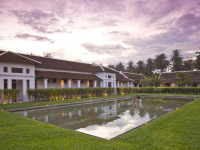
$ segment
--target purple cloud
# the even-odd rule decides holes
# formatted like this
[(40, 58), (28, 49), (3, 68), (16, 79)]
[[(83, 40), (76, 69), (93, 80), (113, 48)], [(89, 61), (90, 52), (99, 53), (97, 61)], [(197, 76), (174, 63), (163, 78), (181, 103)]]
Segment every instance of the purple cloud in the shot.
[(47, 33), (51, 33), (60, 32), (60, 30), (56, 28), (56, 26), (58, 22), (58, 20), (53, 14), (45, 13), (39, 10), (28, 11), (22, 10), (16, 10), (18, 11), (13, 11), (13, 14), (18, 18), (18, 22), (29, 26), (35, 30), (39, 31), (40, 32)]
[(44, 41), (54, 43), (54, 41), (46, 37), (33, 35), (27, 34), (18, 34), (14, 37), (22, 39), (26, 39), (36, 41), (40, 41), (40, 42)]

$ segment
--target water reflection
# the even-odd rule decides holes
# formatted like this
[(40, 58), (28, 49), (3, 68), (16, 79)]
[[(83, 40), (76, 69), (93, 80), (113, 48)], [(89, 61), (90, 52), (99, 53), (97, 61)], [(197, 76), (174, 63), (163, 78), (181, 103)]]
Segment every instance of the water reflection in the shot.
[(136, 99), (123, 100), (108, 102), (104, 102), (96, 104), (88, 104), (76, 106), (64, 107), (47, 109), (16, 112), (18, 114), (41, 121), (62, 127), (93, 135), (96, 136), (108, 139), (112, 138), (134, 128), (153, 119), (157, 118), (191, 101), (187, 99), (157, 98), (143, 98), (141, 102), (137, 102)]

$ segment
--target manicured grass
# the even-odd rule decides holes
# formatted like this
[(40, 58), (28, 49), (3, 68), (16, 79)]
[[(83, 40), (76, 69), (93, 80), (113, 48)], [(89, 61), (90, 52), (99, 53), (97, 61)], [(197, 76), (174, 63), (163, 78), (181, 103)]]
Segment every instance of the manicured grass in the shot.
[(163, 149), (200, 149), (199, 141), (200, 137), (199, 130), (200, 132), (200, 99), (192, 102), (156, 120), (151, 122), (146, 125), (139, 128), (131, 131), (110, 141), (102, 139), (87, 135), (74, 131), (65, 129), (41, 122), (27, 118), (11, 113), (3, 111), (0, 111), (0, 149), (46, 149), (86, 149), (97, 149), (101, 150), (108, 149)]
[(110, 98), (116, 98), (129, 96), (140, 95), (154, 95), (171, 96), (185, 96), (196, 97), (200, 97), (200, 95), (191, 95), (175, 94), (157, 94), (141, 93), (135, 93), (135, 94), (121, 95), (110, 96), (104, 97), (87, 98), (77, 99), (71, 99), (56, 101), (45, 101), (29, 102), (12, 104), (0, 105), (0, 110), (14, 109), (19, 108), (31, 107), (38, 106), (42, 106), (51, 105), (67, 103), (80, 102), (85, 101), (96, 100), (100, 100)]

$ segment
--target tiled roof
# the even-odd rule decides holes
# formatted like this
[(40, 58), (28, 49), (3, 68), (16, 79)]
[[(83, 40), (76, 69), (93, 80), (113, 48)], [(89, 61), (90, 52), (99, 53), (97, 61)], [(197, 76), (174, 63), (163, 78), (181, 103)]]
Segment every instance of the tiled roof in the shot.
[(4, 52), (0, 51), (0, 61), (11, 62), (25, 63), (32, 64), (39, 64), (41, 63), (37, 61), (29, 58), (22, 55), (11, 52), (7, 51), (9, 52)]
[(134, 73), (124, 72), (122, 73), (128, 77), (128, 78), (132, 79), (134, 83), (139, 83), (141, 79), (145, 78), (146, 77), (141, 74)]
[(35, 74), (37, 78), (51, 78), (66, 79), (78, 79), (76, 80), (80, 79), (79, 80), (83, 79), (88, 80), (97, 80), (102, 81), (102, 79), (98, 78), (96, 75), (92, 74), (82, 74), (62, 72), (58, 72), (44, 71), (40, 71), (36, 70)]
[[(166, 83), (174, 83), (180, 80), (177, 78), (176, 79), (176, 74), (181, 73), (179, 72), (163, 72), (165, 73), (161, 73), (160, 77), (163, 78)], [(200, 82), (200, 71), (184, 71), (182, 72), (190, 74), (192, 81), (193, 82)]]
[(116, 81), (129, 82), (133, 81), (125, 77), (120, 73), (118, 73), (120, 72), (116, 73)]
[[(57, 59), (44, 57), (38, 56), (29, 55), (23, 54), (19, 54), (21, 55), (29, 58), (36, 61), (41, 62), (41, 64), (37, 64), (36, 67), (52, 69), (58, 69), (71, 71), (88, 72), (92, 73), (105, 72), (115, 73), (115, 71), (106, 67), (101, 66), (97, 65), (88, 64), (84, 63), (69, 61)], [(9, 56), (11, 57), (8, 57), (4, 60), (10, 61), (10, 59), (14, 59), (16, 58)], [(0, 54), (4, 52), (6, 51), (0, 51)], [(17, 52), (16, 54), (18, 54)]]

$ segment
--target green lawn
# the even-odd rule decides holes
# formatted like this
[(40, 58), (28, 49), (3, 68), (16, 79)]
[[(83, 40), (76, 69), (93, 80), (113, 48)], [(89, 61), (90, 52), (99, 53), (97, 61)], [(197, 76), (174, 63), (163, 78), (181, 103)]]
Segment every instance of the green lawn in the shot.
[(53, 105), (58, 104), (69, 103), (85, 101), (96, 100), (100, 100), (108, 98), (116, 98), (128, 96), (141, 95), (154, 95), (171, 96), (185, 96), (196, 97), (200, 97), (200, 95), (191, 95), (175, 94), (157, 94), (141, 93), (135, 93), (135, 94), (121, 95), (110, 96), (104, 97), (87, 98), (77, 99), (72, 99), (56, 101), (44, 101), (32, 102), (20, 103), (12, 104), (0, 105), (0, 110), (5, 110), (9, 109), (22, 108), (29, 107), (40, 106)]
[(200, 149), (199, 138), (200, 140), (200, 99), (192, 102), (160, 118), (155, 121), (153, 121), (148, 124), (137, 129), (131, 131), (110, 141), (83, 134), (75, 131), (69, 130), (34, 120), (27, 118), (11, 113), (3, 111), (0, 111), (0, 149), (4, 150), (23, 149), (66, 149), (83, 149), (87, 150), (92, 149), (101, 149), (99, 150), (108, 149), (120, 149), (118, 150), (127, 149), (170, 149)]

